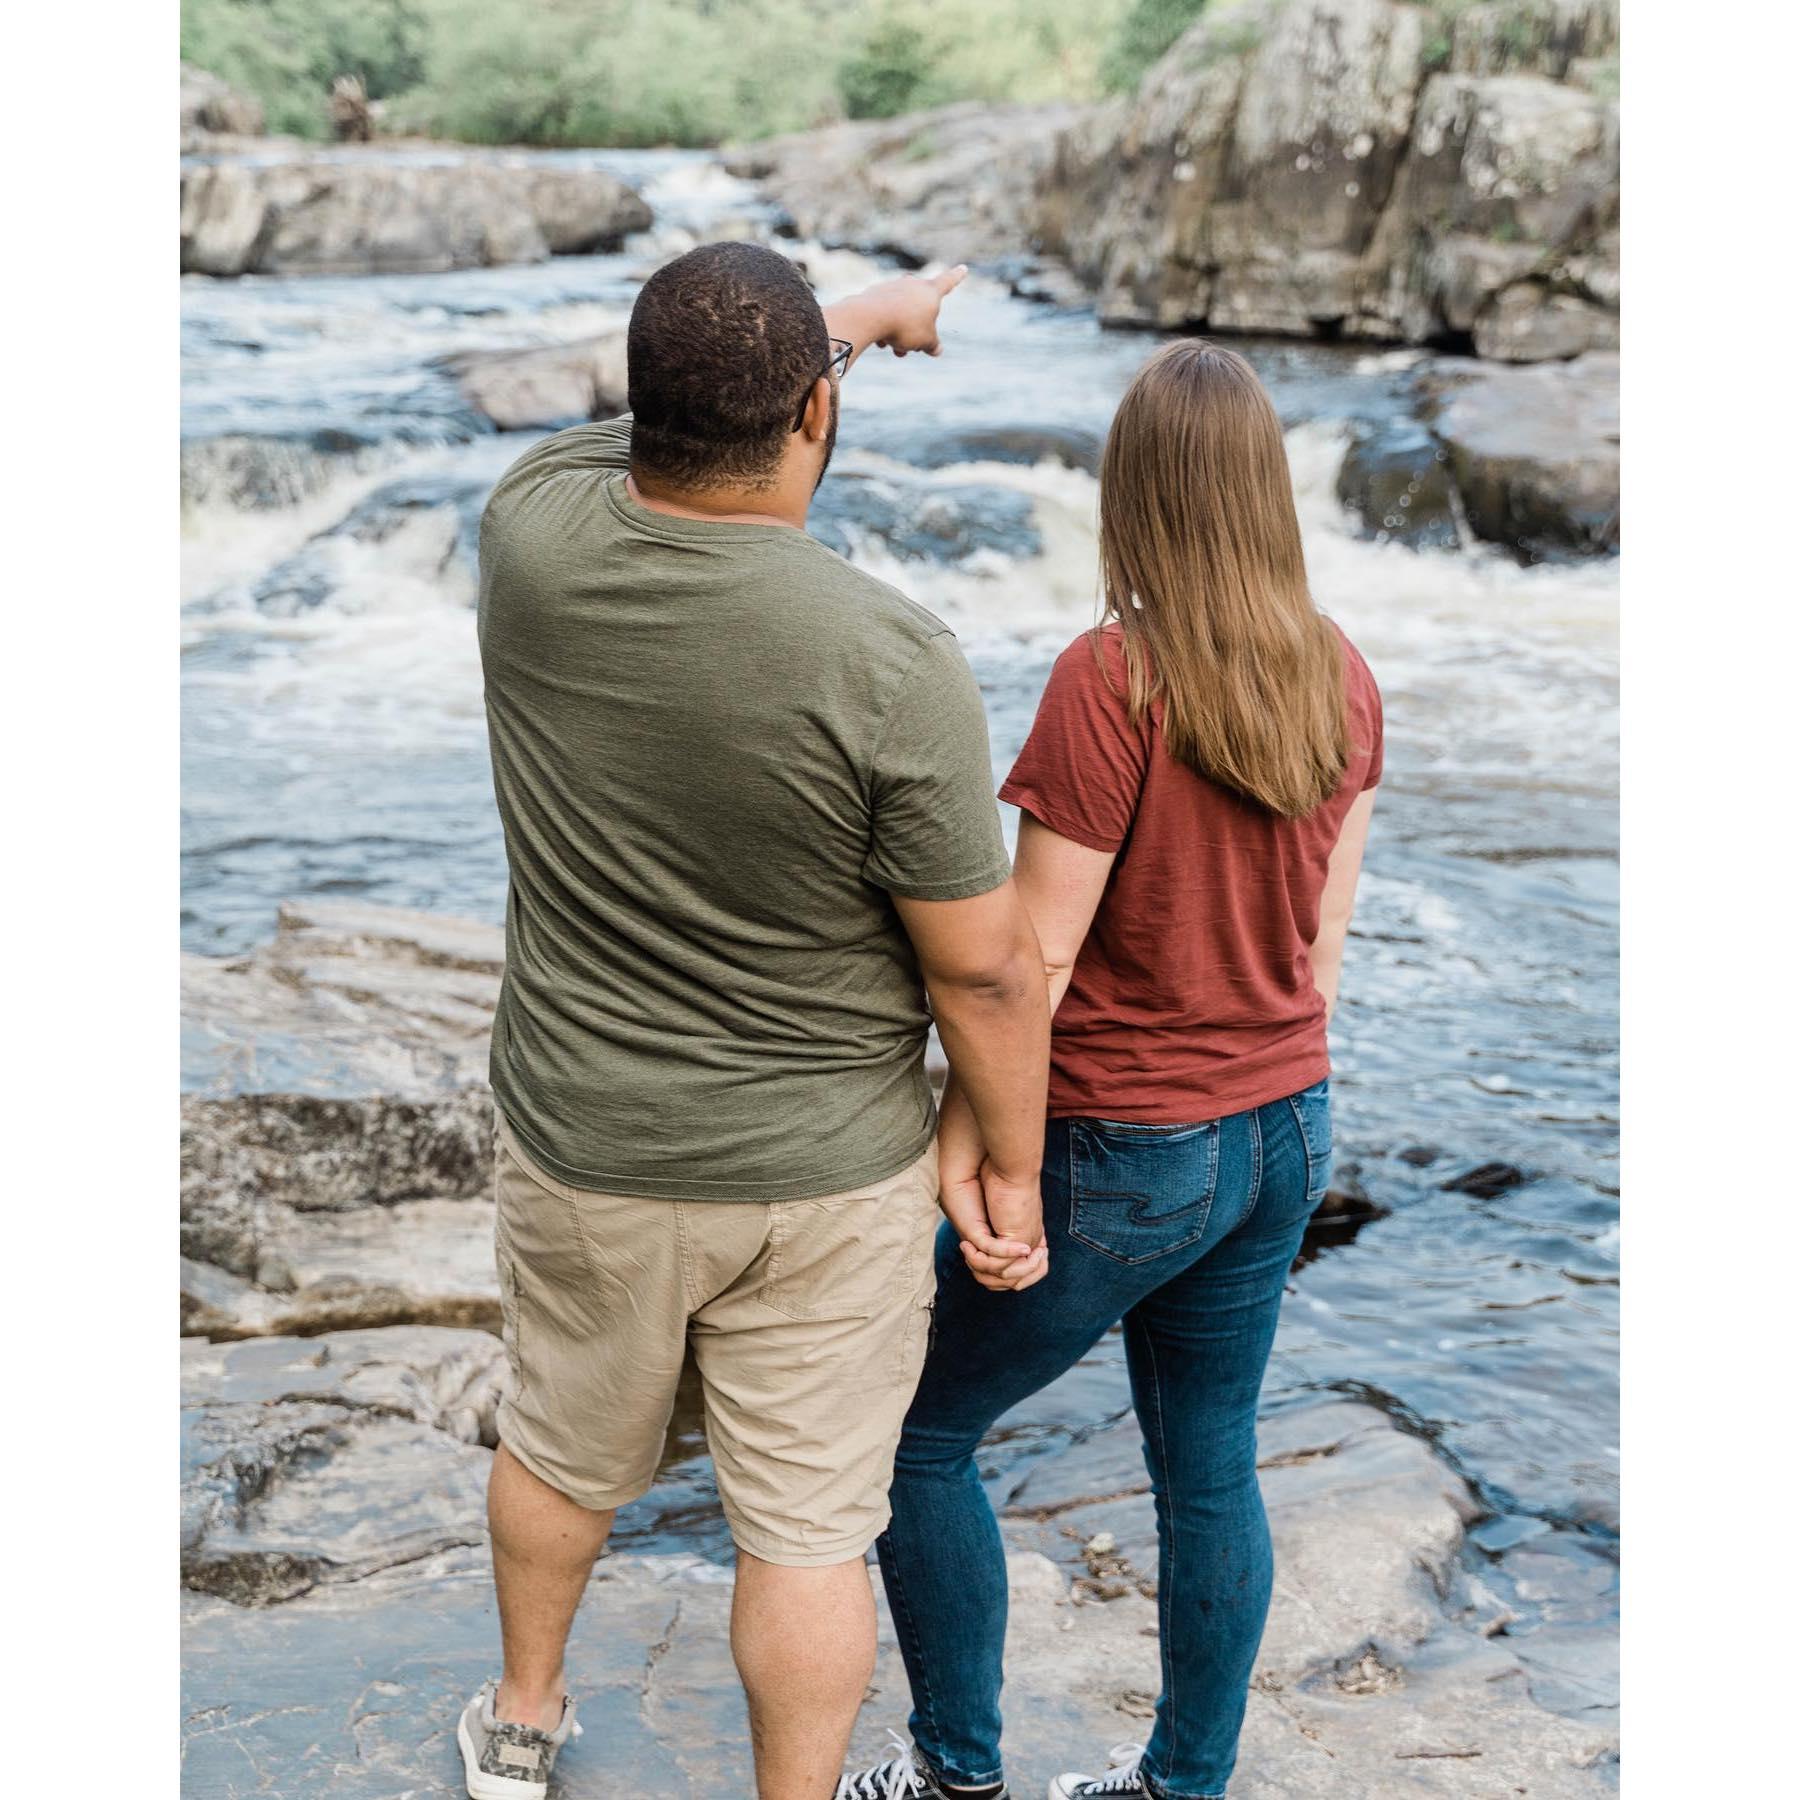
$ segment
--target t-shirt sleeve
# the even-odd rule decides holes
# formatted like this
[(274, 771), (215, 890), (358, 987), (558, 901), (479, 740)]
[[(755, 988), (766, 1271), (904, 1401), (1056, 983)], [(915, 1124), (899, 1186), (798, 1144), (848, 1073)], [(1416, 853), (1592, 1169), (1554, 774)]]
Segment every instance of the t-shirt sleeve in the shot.
[(631, 414), (624, 414), (609, 420), (571, 427), (549, 435), (523, 453), (507, 474), (547, 475), (575, 471), (600, 469), (624, 471), (629, 468), (632, 426)]
[(947, 631), (932, 636), (915, 656), (883, 721), (871, 771), (872, 843), (864, 868), (866, 878), (893, 894), (914, 899), (953, 900), (988, 893), (1008, 880), (1010, 869), (992, 785), (992, 769), (984, 709), (977, 684), (953, 635)]
[(1372, 672), (1356, 647), (1346, 637), (1344, 641), (1346, 656), (1350, 664), (1349, 679), (1352, 708), (1367, 744), (1369, 763), (1361, 785), (1361, 792), (1373, 789), (1380, 785), (1384, 770), (1384, 709), (1379, 689)]
[(1101, 852), (1118, 852), (1128, 832), (1138, 806), (1149, 755), (1149, 723), (1133, 724), (1128, 715), (1122, 655), (1107, 646), (1112, 682), (1097, 660), (1091, 635), (1085, 634), (1061, 654), (1053, 668), (1027, 741), (1000, 791), (1001, 799), (1024, 810), (1062, 837)]

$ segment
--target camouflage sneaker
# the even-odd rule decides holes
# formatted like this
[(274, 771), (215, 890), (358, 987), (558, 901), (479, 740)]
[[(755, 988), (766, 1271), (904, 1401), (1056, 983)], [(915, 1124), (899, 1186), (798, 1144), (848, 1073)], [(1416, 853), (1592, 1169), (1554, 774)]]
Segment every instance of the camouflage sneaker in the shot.
[(495, 1714), (496, 1682), (489, 1680), (471, 1700), (458, 1721), (457, 1736), (464, 1763), (467, 1792), (471, 1800), (544, 1800), (557, 1754), (571, 1736), (581, 1735), (572, 1700), (565, 1697), (559, 1723), (552, 1733), (524, 1724), (499, 1721)]

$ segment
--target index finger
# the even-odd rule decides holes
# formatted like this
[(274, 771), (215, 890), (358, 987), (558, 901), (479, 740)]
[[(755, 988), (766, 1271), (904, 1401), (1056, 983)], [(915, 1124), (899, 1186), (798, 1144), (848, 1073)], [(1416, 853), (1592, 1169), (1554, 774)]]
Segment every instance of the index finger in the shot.
[(940, 297), (946, 296), (963, 281), (969, 271), (967, 265), (960, 263), (930, 278), (936, 287)]

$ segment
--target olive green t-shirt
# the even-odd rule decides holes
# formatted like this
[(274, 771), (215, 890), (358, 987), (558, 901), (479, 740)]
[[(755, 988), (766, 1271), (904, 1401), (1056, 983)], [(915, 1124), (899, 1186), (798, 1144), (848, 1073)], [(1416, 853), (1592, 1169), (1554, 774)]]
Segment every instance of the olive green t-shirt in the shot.
[(490, 1058), (496, 1102), (531, 1154), (564, 1181), (602, 1193), (698, 1200), (775, 1201), (833, 1195), (898, 1172), (927, 1147), (935, 1120), (922, 1064), (928, 1016), (919, 968), (891, 896), (955, 900), (991, 891), (1008, 878), (980, 694), (952, 633), (929, 613), (793, 527), (686, 520), (646, 510), (625, 492), (629, 419), (566, 430), (530, 448), (499, 481), (481, 522), (479, 631), (494, 777), (510, 868), (505, 974)]

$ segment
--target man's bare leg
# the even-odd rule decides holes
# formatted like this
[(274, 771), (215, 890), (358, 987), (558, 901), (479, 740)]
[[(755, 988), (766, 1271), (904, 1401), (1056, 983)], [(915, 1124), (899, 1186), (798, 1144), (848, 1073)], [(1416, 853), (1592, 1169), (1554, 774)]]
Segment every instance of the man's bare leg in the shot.
[(497, 1719), (553, 1730), (559, 1722), (565, 1691), (563, 1664), (567, 1637), (593, 1565), (607, 1539), (615, 1513), (585, 1509), (530, 1472), (502, 1445), (495, 1454), (488, 1490), (488, 1513), (505, 1664), (494, 1708)]
[(759, 1800), (830, 1800), (840, 1776), (850, 1735), (874, 1668), (876, 1645), (875, 1609), (866, 1566), (862, 1559), (814, 1569), (776, 1566), (740, 1550), (731, 1627), (732, 1650), (749, 1702)]

